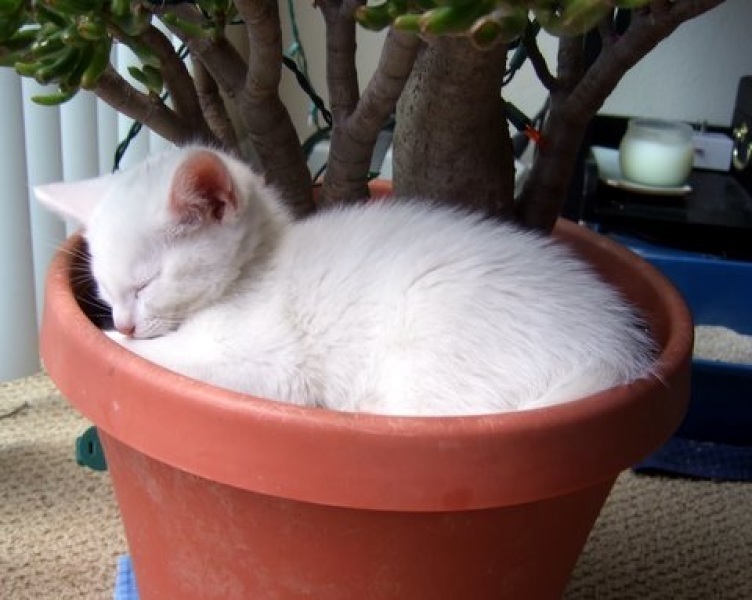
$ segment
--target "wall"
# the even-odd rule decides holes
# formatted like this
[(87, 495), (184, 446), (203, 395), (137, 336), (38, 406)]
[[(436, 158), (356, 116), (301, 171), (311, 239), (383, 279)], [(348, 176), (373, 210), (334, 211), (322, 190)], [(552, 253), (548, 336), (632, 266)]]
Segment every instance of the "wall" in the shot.
[[(626, 76), (605, 104), (601, 112), (605, 114), (670, 118), (720, 125), (729, 125), (739, 77), (752, 74), (752, 3), (748, 0), (727, 0), (724, 4), (679, 28), (671, 37), (664, 41)], [(310, 4), (296, 3), (297, 18), (303, 44), (308, 56), (312, 81), (321, 95), (325, 97), (325, 77), (323, 65), (325, 47), (323, 19)], [(529, 114), (535, 113), (544, 101), (545, 92), (527, 65), (506, 89), (505, 96)], [(282, 91), (303, 138), (314, 129), (307, 123), (307, 102), (292, 78), (285, 75)], [(367, 82), (366, 74), (370, 74), (377, 63), (383, 35), (360, 30), (358, 62), (364, 75), (360, 82), (362, 88)], [(555, 39), (545, 35), (540, 44), (551, 66), (555, 64)], [(283, 17), (287, 10), (282, 5)]]
[(603, 112), (609, 114), (629, 114), (675, 118), (696, 122), (706, 120), (713, 125), (730, 125), (739, 77), (752, 74), (752, 3), (747, 0), (728, 0), (725, 4), (695, 20), (685, 24), (654, 50), (644, 63), (638, 64), (625, 77), (604, 106)]

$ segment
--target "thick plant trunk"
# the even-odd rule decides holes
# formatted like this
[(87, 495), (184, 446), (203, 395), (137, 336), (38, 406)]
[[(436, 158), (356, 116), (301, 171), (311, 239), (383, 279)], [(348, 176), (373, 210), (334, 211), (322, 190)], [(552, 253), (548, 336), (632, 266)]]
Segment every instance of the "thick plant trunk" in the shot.
[(506, 46), (500, 45), (489, 52), (481, 52), (473, 48), (467, 40), (458, 38), (443, 38), (430, 41), (420, 50), (406, 87), (398, 104), (394, 144), (394, 181), (396, 195), (426, 197), (450, 204), (465, 206), (495, 216), (506, 217), (512, 214), (514, 190), (514, 165), (511, 143), (500, 94), (505, 67)]

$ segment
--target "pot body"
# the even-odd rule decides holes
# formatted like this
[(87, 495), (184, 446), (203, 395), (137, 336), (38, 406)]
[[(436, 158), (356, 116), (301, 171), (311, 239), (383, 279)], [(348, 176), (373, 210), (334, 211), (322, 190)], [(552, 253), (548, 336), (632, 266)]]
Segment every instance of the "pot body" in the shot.
[(499, 415), (445, 418), (406, 418), (351, 414), (297, 407), (229, 392), (175, 374), (143, 360), (108, 340), (83, 314), (70, 285), (78, 252), (61, 251), (49, 274), (41, 351), (48, 372), (66, 397), (99, 428), (120, 507), (142, 599), (283, 599), (531, 599), (560, 597), (589, 532), (618, 473), (659, 447), (675, 430), (686, 411), (692, 339), (692, 322), (681, 296), (654, 268), (617, 244), (573, 224), (561, 222), (555, 234), (587, 259), (642, 310), (661, 349), (658, 376), (559, 406)]
[(588, 535), (614, 480), (610, 479), (567, 494), (521, 505), (465, 511), (433, 512), (382, 511), (327, 506), (260, 494), (210, 481), (156, 461), (100, 432), (124, 522), (141, 599), (226, 600), (234, 599), (293, 600), (396, 600), (479, 600), (560, 598)]

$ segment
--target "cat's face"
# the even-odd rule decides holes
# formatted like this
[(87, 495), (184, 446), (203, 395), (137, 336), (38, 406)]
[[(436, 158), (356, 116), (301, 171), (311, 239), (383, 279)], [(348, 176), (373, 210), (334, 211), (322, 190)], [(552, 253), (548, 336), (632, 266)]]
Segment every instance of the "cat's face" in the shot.
[(83, 222), (91, 256), (91, 269), (101, 296), (112, 308), (115, 327), (123, 334), (139, 338), (156, 337), (175, 329), (187, 316), (219, 299), (237, 278), (248, 257), (249, 238), (254, 236), (258, 218), (243, 218), (250, 198), (247, 190), (262, 185), (255, 175), (211, 151), (194, 148), (157, 156), (131, 170), (80, 184), (58, 184), (37, 190), (39, 199), (51, 209)]

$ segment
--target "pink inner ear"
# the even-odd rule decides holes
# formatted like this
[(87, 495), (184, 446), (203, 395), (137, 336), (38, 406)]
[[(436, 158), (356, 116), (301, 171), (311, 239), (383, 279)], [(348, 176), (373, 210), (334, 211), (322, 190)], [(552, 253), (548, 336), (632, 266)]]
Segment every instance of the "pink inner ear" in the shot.
[(187, 157), (177, 170), (173, 178), (169, 203), (170, 209), (181, 223), (195, 225), (207, 221), (221, 222), (228, 208), (237, 209), (238, 204), (231, 177), (226, 165), (217, 155), (209, 151), (202, 150)]

